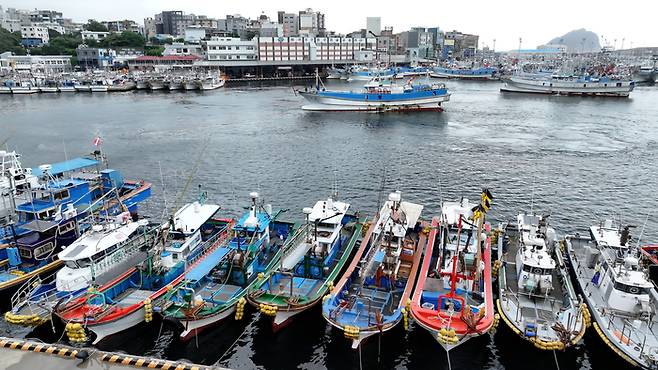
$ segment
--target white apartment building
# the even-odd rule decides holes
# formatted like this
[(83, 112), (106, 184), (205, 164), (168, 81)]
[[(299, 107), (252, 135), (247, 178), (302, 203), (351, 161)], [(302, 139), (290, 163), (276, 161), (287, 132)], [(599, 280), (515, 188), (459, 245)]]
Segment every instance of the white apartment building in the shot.
[(28, 26), (21, 26), (21, 37), (24, 39), (41, 39), (41, 43), (46, 44), (49, 42), (48, 28), (41, 26), (30, 25)]
[(258, 56), (261, 61), (313, 60), (355, 60), (357, 51), (366, 50), (374, 50), (376, 46), (376, 38), (360, 38), (320, 37), (313, 38), (309, 37), (261, 37), (257, 39), (258, 45)]
[(82, 31), (81, 34), (82, 39), (85, 40), (94, 39), (92, 40), (100, 41), (104, 39), (108, 36), (109, 36), (110, 32), (94, 31)]
[(6, 52), (1, 54), (0, 55), (0, 65), (2, 69), (28, 72), (29, 71), (51, 73), (67, 72), (72, 70), (71, 62), (70, 61), (71, 57), (66, 55), (14, 55), (10, 52)]
[(189, 55), (203, 56), (204, 52), (202, 46), (198, 44), (171, 43), (173, 44), (166, 44), (163, 52), (163, 56), (174, 55), (176, 56)]
[(226, 37), (213, 37), (209, 40), (204, 42), (205, 50), (208, 61), (219, 60), (225, 61), (228, 60), (258, 60), (258, 39), (256, 38), (249, 40), (241, 40), (240, 38)]
[(206, 38), (206, 28), (199, 26), (187, 26), (184, 31), (184, 41), (187, 43), (198, 43), (202, 40)]

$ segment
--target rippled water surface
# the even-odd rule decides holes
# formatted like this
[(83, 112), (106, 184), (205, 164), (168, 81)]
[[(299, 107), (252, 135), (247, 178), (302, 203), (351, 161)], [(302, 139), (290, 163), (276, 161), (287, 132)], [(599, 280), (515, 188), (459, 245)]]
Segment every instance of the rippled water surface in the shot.
[[(336, 178), (340, 196), (354, 207), (372, 215), (381, 196), (399, 188), (407, 200), (425, 204), (424, 217), (437, 214), (440, 199), (476, 198), (481, 187), (489, 187), (496, 198), (490, 217), (493, 221), (511, 220), (518, 211), (531, 209), (549, 213), (558, 232), (586, 231), (589, 225), (607, 217), (639, 226), (634, 233), (647, 241), (658, 241), (656, 165), (658, 161), (658, 87), (637, 87), (630, 99), (550, 97), (500, 94), (498, 83), (447, 82), (453, 96), (443, 113), (376, 114), (348, 113), (313, 113), (301, 111), (302, 98), (294, 95), (290, 86), (265, 87), (249, 86), (228, 88), (203, 94), (186, 92), (0, 96), (0, 139), (23, 154), (24, 165), (54, 162), (92, 151), (92, 138), (100, 133), (111, 166), (121, 170), (127, 178), (144, 178), (154, 183), (154, 196), (143, 212), (159, 218), (165, 205), (170, 209), (194, 197), (198, 183), (231, 215), (239, 214), (248, 201), (247, 193), (257, 189), (274, 208), (290, 209), (288, 217), (301, 220), (301, 209), (328, 195)], [(183, 358), (201, 363), (243, 368), (448, 368), (446, 356), (430, 335), (416, 327), (405, 333), (401, 327), (363, 344), (361, 352), (352, 352), (342, 334), (329, 328), (317, 310), (312, 310), (278, 334), (272, 334), (269, 323), (254, 312), (240, 322), (231, 321), (213, 329), (187, 344), (177, 342), (176, 328), (167, 323), (142, 326), (102, 342), (101, 348), (176, 359)], [(539, 353), (501, 326), (496, 334), (470, 341), (450, 354), (452, 369), (557, 369), (553, 353)], [(589, 369), (626, 368), (591, 332), (580, 346), (555, 355), (561, 369)], [(4, 335), (27, 335), (57, 341), (44, 327), (30, 334), (3, 327)], [(182, 189), (191, 175), (192, 185), (185, 194)], [(349, 88), (339, 82), (328, 87)]]

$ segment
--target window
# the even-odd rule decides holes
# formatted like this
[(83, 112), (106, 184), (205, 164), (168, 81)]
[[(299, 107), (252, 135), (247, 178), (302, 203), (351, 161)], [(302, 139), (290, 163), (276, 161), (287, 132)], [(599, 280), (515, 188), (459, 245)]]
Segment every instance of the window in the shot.
[(36, 259), (44, 256), (51, 252), (53, 250), (54, 246), (53, 242), (49, 242), (35, 249), (34, 254)]
[(21, 257), (26, 258), (32, 258), (32, 255), (31, 250), (22, 248), (20, 248), (19, 251)]
[(70, 195), (68, 189), (64, 189), (64, 190), (57, 192), (54, 195), (54, 199), (57, 200), (61, 200), (69, 198)]
[(59, 227), (58, 233), (61, 235), (67, 233), (72, 230), (75, 229), (75, 221), (71, 221)]
[(650, 291), (649, 288), (645, 288), (624, 284), (619, 282), (615, 282), (614, 287), (615, 289), (625, 293), (634, 294), (636, 295), (649, 294)]

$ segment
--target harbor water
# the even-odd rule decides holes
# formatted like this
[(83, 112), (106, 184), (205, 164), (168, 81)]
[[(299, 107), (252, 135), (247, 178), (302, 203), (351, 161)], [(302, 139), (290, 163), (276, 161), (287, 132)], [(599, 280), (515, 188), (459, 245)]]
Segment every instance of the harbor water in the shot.
[[(154, 183), (154, 195), (141, 213), (157, 218), (197, 196), (197, 185), (209, 193), (209, 200), (221, 204), (225, 215), (242, 214), (250, 191), (258, 191), (273, 208), (287, 209), (286, 218), (302, 221), (302, 209), (329, 195), (336, 183), (340, 199), (350, 202), (353, 208), (371, 216), (389, 191), (401, 189), (404, 199), (425, 205), (424, 218), (438, 214), (441, 200), (455, 200), (463, 196), (477, 199), (481, 187), (489, 187), (495, 198), (488, 220), (494, 223), (513, 219), (518, 211), (531, 210), (549, 215), (560, 236), (574, 232), (586, 233), (590, 225), (609, 217), (637, 227), (631, 232), (646, 242), (658, 241), (657, 201), (658, 178), (655, 168), (658, 158), (658, 87), (637, 87), (630, 98), (590, 98), (501, 94), (499, 82), (446, 82), (453, 96), (442, 113), (316, 113), (301, 111), (304, 100), (294, 94), (290, 85), (233, 87), (207, 92), (132, 92), (104, 94), (38, 94), (22, 96), (0, 96), (0, 141), (22, 154), (22, 163), (27, 166), (59, 161), (93, 151), (92, 138), (100, 136), (111, 166), (130, 178), (144, 178)], [(399, 328), (366, 342), (359, 351), (352, 351), (342, 332), (332, 330), (316, 308), (274, 335), (267, 320), (258, 320), (259, 314), (251, 311), (239, 322), (231, 320), (198, 336), (188, 343), (180, 343), (176, 337), (180, 329), (166, 322), (146, 324), (100, 342), (101, 349), (238, 368), (304, 369), (383, 368), (448, 369), (448, 357), (432, 337), (412, 324), (409, 332)], [(562, 353), (539, 352), (501, 325), (495, 334), (473, 339), (450, 353), (451, 369), (526, 369), (529, 363), (536, 369), (589, 369), (627, 368), (590, 329), (583, 343)], [(3, 336), (35, 337), (45, 341), (57, 341), (62, 331), (52, 334), (47, 326), (31, 332), (1, 325), (0, 332)], [(326, 87), (349, 89), (358, 86), (334, 81)]]

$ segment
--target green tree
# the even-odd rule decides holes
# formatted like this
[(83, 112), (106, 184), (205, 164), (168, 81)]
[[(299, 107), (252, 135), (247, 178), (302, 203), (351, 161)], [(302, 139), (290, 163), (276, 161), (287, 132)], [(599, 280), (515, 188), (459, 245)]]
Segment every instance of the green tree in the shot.
[(52, 29), (48, 29), (48, 31), (49, 39), (53, 39), (53, 38), (61, 36), (61, 33), (58, 32)]
[(145, 55), (152, 56), (161, 56), (164, 51), (164, 47), (160, 46), (145, 46), (144, 51)]
[(0, 53), (9, 51), (17, 55), (22, 55), (26, 54), (26, 50), (21, 44), (21, 36), (20, 32), (16, 32), (12, 33), (5, 29), (0, 27)]
[(137, 33), (129, 31), (124, 31), (121, 33), (115, 33), (111, 34), (104, 39), (100, 41), (101, 46), (106, 47), (124, 47), (143, 48), (145, 44), (145, 40), (143, 36)]
[(106, 26), (95, 20), (91, 19), (90, 19), (86, 25), (84, 26), (85, 30), (89, 31), (98, 32), (108, 32), (108, 30)]

